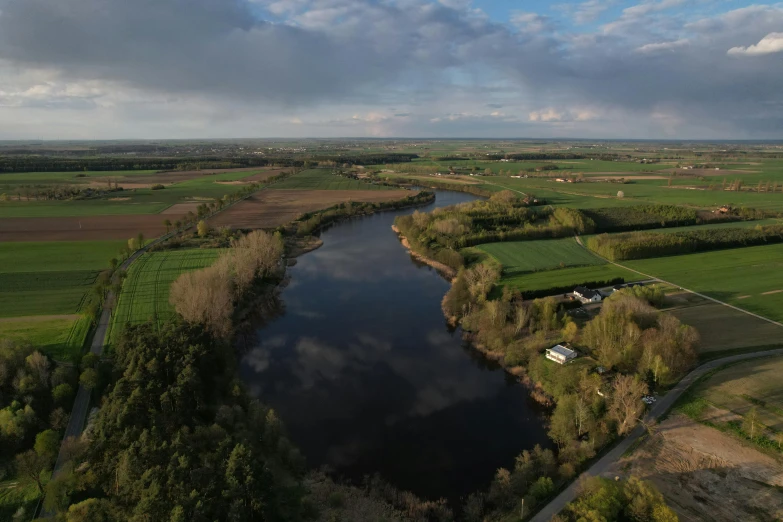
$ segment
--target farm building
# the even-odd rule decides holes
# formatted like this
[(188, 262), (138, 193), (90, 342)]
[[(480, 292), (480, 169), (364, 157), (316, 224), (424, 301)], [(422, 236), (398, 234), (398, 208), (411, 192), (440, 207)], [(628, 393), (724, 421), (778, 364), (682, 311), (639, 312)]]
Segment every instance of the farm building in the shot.
[(600, 302), (602, 298), (600, 293), (581, 286), (574, 289), (573, 294), (583, 303)]
[(577, 353), (569, 348), (560, 344), (558, 344), (546, 350), (546, 358), (550, 360), (554, 361), (560, 364), (565, 364), (565, 363), (574, 359), (577, 357)]

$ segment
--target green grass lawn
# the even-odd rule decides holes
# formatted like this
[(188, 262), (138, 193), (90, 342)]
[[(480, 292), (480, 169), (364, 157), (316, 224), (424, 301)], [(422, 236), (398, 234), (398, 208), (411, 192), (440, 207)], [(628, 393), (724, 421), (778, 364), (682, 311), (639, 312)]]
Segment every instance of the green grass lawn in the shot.
[(296, 174), (270, 187), (274, 189), (292, 189), (315, 190), (379, 190), (391, 188), (385, 186), (372, 184), (368, 182), (333, 175), (330, 170), (324, 169), (309, 169)]
[(624, 262), (623, 264), (629, 267), (712, 297), (777, 321), (783, 321), (783, 243), (774, 245), (750, 247)]
[(166, 251), (145, 253), (131, 266), (121, 292), (117, 306), (114, 311), (109, 336), (110, 344), (119, 335), (125, 324), (139, 324), (155, 318), (160, 324), (174, 317), (174, 312), (168, 300), (171, 283), (182, 273), (211, 265), (217, 259), (220, 249), (191, 249), (187, 250)]
[(597, 265), (604, 264), (604, 261), (594, 255), (586, 249), (578, 245), (573, 238), (527, 241), (503, 242), (484, 244), (476, 247), (495, 258), (503, 267), (504, 275), (513, 275), (567, 267)]
[(79, 316), (68, 318), (22, 318), (13, 321), (5, 320), (0, 321), (0, 338), (11, 339), (16, 341), (27, 342), (58, 360), (71, 360), (81, 354), (90, 325), (89, 319)]

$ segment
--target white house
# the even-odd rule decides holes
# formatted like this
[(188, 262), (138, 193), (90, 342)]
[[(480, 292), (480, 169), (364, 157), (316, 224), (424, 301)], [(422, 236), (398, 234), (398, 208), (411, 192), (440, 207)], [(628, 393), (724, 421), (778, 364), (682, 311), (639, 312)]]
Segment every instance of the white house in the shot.
[(600, 302), (602, 298), (601, 294), (597, 291), (591, 290), (581, 286), (574, 288), (573, 294), (577, 298), (583, 303)]
[(546, 350), (546, 358), (556, 362), (560, 364), (564, 364), (569, 361), (574, 359), (578, 356), (576, 352), (562, 345), (558, 344)]

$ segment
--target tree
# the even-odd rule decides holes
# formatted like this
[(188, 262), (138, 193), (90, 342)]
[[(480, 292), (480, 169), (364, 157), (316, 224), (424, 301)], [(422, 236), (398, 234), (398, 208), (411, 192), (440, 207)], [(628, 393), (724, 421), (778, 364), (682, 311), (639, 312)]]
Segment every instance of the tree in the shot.
[(112, 257), (109, 261), (110, 266), (112, 270), (115, 270), (119, 263), (118, 259), (116, 257)]
[(642, 398), (648, 393), (647, 386), (638, 376), (624, 375), (618, 375), (615, 379), (613, 385), (611, 395), (609, 399), (609, 416), (618, 423), (617, 431), (619, 435), (624, 435), (632, 430), (636, 424), (643, 410), (643, 403)]
[(59, 450), (60, 442), (60, 435), (55, 431), (50, 429), (41, 432), (36, 435), (34, 450), (39, 456), (46, 458), (49, 462), (53, 462), (56, 457)]
[(95, 369), (91, 368), (87, 368), (81, 373), (80, 378), (80, 384), (86, 388), (86, 389), (91, 390), (97, 387), (98, 381), (98, 373)]
[(748, 433), (751, 439), (755, 438), (756, 432), (761, 426), (760, 420), (757, 408), (753, 405), (744, 417), (743, 422), (743, 430)]
[(19, 477), (24, 480), (34, 483), (37, 487), (40, 493), (44, 494), (44, 485), (41, 475), (50, 469), (50, 464), (48, 459), (40, 455), (35, 450), (29, 450), (16, 456), (16, 467)]
[(208, 235), (210, 230), (210, 228), (208, 224), (205, 220), (201, 220), (200, 222), (199, 220), (197, 227), (197, 231), (199, 236), (204, 237)]
[(167, 218), (167, 219), (164, 220), (163, 223), (166, 229), (166, 230), (167, 235), (169, 231), (172, 225), (172, 224), (171, 220)]
[(145, 241), (144, 234), (140, 232), (137, 236), (137, 240), (138, 242), (139, 248), (143, 248), (145, 243)]
[(67, 407), (73, 399), (73, 395), (74, 391), (72, 386), (68, 383), (64, 383), (56, 386), (52, 391), (52, 398), (56, 406)]

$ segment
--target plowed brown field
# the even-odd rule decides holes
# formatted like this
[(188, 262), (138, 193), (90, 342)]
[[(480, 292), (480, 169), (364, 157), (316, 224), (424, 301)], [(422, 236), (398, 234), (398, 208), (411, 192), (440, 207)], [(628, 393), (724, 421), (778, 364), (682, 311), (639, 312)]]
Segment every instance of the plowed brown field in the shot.
[[(13, 218), (0, 219), (0, 241), (71, 241), (128, 239), (134, 237), (141, 233), (148, 238), (160, 236), (166, 232), (163, 222), (166, 218), (158, 214), (152, 215), (120, 215), (69, 217)], [(182, 215), (166, 215), (173, 222)]]
[(211, 226), (227, 226), (237, 229), (262, 228), (271, 228), (290, 222), (303, 213), (323, 209), (342, 202), (382, 202), (402, 199), (416, 193), (408, 190), (291, 190), (281, 189), (262, 191), (219, 214), (210, 220)]

